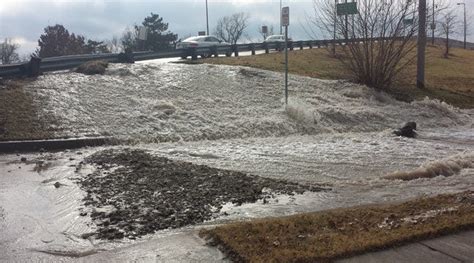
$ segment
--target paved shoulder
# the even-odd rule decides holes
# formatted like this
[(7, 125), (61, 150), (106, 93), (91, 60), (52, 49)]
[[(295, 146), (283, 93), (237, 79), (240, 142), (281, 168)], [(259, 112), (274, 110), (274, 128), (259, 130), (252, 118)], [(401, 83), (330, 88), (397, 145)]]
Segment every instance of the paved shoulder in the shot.
[(457, 234), (419, 242), (403, 246), (382, 251), (369, 253), (337, 261), (343, 263), (357, 263), (384, 262), (389, 263), (394, 262), (415, 263), (458, 262), (474, 262), (474, 231), (470, 231)]

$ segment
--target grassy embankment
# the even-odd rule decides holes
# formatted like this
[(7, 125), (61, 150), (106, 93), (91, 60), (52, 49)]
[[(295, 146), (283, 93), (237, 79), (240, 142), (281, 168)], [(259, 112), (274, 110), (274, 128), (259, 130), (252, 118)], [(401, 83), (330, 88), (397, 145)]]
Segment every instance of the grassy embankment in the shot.
[(7, 80), (4, 84), (0, 83), (0, 141), (7, 140), (43, 139), (48, 138), (52, 138), (54, 135), (45, 128), (46, 122), (38, 117), (38, 110), (31, 95), (22, 89), (30, 80)]
[[(32, 95), (25, 91), (23, 88), (35, 79), (21, 78), (15, 79), (0, 80), (0, 141), (19, 140), (26, 140), (47, 139), (56, 138), (53, 130), (46, 128), (55, 122), (54, 116), (39, 116), (39, 106), (34, 103)], [(109, 63), (102, 61), (90, 61), (79, 66), (75, 71), (89, 75), (98, 74), (103, 74)]]
[[(398, 99), (406, 101), (410, 101), (418, 99), (422, 99), (427, 96), (434, 99), (438, 99), (461, 108), (474, 108), (474, 51), (455, 48), (451, 48), (451, 55), (448, 59), (444, 58), (442, 47), (436, 46), (429, 46), (427, 50), (426, 73), (426, 89), (417, 89), (415, 85), (416, 64), (411, 65), (388, 92)], [(339, 60), (330, 56), (328, 50), (324, 49), (313, 49), (307, 50), (289, 52), (289, 73), (324, 79), (351, 79), (350, 74), (343, 66)], [(283, 71), (283, 53), (272, 53), (254, 56), (238, 57), (239, 58), (229, 57), (214, 58), (203, 60), (203, 62), (213, 64), (238, 65), (258, 68), (275, 71)]]
[(248, 222), (242, 222), (219, 226), (213, 229), (201, 231), (201, 235), (210, 239), (212, 245), (217, 245), (233, 259), (239, 262), (323, 262), (392, 246), (462, 230), (474, 228), (474, 191), (457, 194), (418, 199), (398, 204), (365, 206), (302, 214), (280, 218), (261, 219)]

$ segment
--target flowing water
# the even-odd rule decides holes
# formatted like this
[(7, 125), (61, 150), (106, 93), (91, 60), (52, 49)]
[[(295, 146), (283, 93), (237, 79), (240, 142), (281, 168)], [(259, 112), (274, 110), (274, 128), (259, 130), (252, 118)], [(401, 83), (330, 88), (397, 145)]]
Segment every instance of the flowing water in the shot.
[[(131, 141), (131, 146), (148, 150), (156, 155), (273, 178), (322, 184), (332, 191), (290, 196), (279, 196), (266, 204), (260, 202), (238, 206), (224, 205), (225, 215), (196, 227), (203, 227), (232, 220), (281, 215), (387, 201), (397, 201), (420, 196), (474, 189), (474, 110), (461, 110), (441, 102), (427, 99), (411, 103), (400, 102), (366, 87), (341, 81), (326, 81), (290, 75), (290, 99), (287, 108), (282, 103), (281, 74), (241, 67), (152, 63), (130, 65), (111, 65), (104, 76), (87, 76), (74, 73), (57, 73), (43, 76), (27, 88), (44, 111), (40, 115), (56, 120), (50, 128), (58, 137), (108, 135)], [(79, 237), (95, 229), (87, 217), (79, 216), (83, 194), (73, 180), (91, 171), (92, 167), (75, 168), (85, 157), (105, 147), (73, 151), (24, 155), (28, 161), (23, 163), (17, 155), (0, 155), (0, 261), (115, 261), (222, 261), (223, 257), (218, 250), (205, 247), (195, 233), (196, 226), (183, 229), (163, 231), (137, 241), (100, 242)], [(383, 178), (397, 171), (406, 172), (440, 166), (447, 167), (451, 175), (405, 181)], [(417, 140), (392, 136), (391, 131), (407, 121), (415, 121), (418, 125)], [(59, 189), (53, 185), (60, 182)]]

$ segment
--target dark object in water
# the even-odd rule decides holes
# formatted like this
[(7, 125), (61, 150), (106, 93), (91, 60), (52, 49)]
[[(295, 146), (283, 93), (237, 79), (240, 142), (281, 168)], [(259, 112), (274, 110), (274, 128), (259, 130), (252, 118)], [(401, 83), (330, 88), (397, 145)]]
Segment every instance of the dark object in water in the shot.
[(415, 138), (417, 134), (415, 130), (416, 130), (416, 122), (407, 122), (403, 127), (394, 131), (393, 132), (394, 135), (411, 138)]

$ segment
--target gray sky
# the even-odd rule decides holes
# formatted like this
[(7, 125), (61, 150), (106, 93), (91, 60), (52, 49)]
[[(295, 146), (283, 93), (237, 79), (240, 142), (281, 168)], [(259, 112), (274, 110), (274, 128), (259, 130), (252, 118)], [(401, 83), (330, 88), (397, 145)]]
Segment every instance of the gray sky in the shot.
[[(49, 25), (62, 24), (71, 32), (83, 35), (87, 38), (98, 40), (110, 39), (114, 35), (119, 36), (127, 26), (139, 24), (152, 12), (159, 14), (169, 25), (169, 29), (181, 37), (196, 35), (198, 31), (204, 31), (206, 27), (205, 16), (205, 0), (179, 0), (175, 1), (167, 0), (0, 0), (0, 39), (7, 37), (12, 38), (21, 46), (20, 53), (24, 54), (34, 51), (37, 45), (37, 41), (44, 28)], [(249, 27), (247, 33), (250, 38), (255, 39), (260, 36), (257, 31), (261, 25), (274, 25), (275, 32), (279, 30), (279, 0), (209, 0), (209, 21), (211, 32), (218, 18), (238, 12), (244, 12), (250, 15)], [(312, 0), (283, 0), (283, 6), (290, 6), (291, 25), (289, 31), (293, 39), (310, 39), (303, 28), (307, 15), (313, 14), (313, 7)], [(468, 10), (474, 10), (474, 0), (465, 0)], [(455, 4), (456, 0), (448, 0)], [(474, 40), (471, 35), (470, 40)]]

